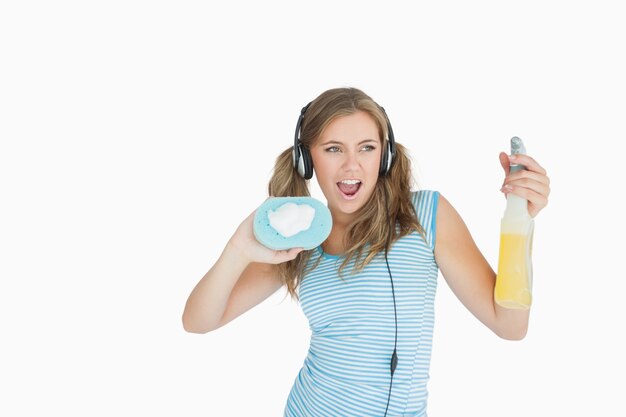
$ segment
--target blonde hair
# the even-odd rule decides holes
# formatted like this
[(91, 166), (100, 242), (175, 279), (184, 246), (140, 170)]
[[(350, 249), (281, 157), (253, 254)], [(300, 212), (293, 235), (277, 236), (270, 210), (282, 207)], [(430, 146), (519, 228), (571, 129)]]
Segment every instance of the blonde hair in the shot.
[[(392, 167), (386, 176), (379, 176), (374, 192), (369, 201), (355, 213), (355, 218), (347, 228), (343, 243), (346, 247), (345, 258), (339, 269), (339, 275), (352, 258), (356, 259), (354, 272), (362, 270), (376, 254), (389, 248), (392, 243), (401, 237), (416, 231), (425, 239), (425, 233), (418, 220), (411, 198), (411, 187), (413, 180), (411, 172), (411, 162), (406, 148), (395, 142), (396, 151)], [(382, 149), (386, 149), (388, 133), (387, 118), (376, 102), (358, 88), (337, 88), (325, 91), (309, 105), (301, 126), (300, 141), (305, 148), (310, 149), (312, 144), (319, 138), (324, 130), (334, 119), (361, 111), (368, 113), (376, 122), (382, 142)], [(292, 163), (292, 146), (281, 153), (277, 159), (268, 188), (269, 195), (276, 197), (299, 196), (310, 196), (307, 181), (298, 174)], [(297, 289), (304, 275), (309, 271), (305, 269), (311, 257), (312, 251), (303, 251), (294, 260), (277, 265), (278, 275), (293, 299), (299, 299)], [(395, 219), (395, 227), (391, 227), (391, 219)]]

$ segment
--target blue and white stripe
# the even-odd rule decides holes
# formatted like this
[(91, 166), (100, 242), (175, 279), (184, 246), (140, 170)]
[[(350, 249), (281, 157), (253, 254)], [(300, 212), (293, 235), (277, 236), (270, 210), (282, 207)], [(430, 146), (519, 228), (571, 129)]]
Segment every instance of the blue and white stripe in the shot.
[[(337, 275), (343, 258), (326, 254), (319, 247), (310, 262), (320, 262), (315, 269), (304, 276), (299, 289), (300, 303), (312, 331), (309, 352), (290, 392), (284, 412), (285, 417), (324, 417), (331, 416), (354, 417), (382, 417), (386, 407), (391, 377), (389, 367), (394, 345), (395, 329), (391, 284), (383, 253), (379, 253), (361, 272), (352, 275), (353, 261), (344, 268), (341, 279)], [(394, 285), (398, 324), (397, 354), (398, 358), (387, 416), (426, 416), (427, 392), (434, 320), (434, 307), (438, 270), (434, 255), (438, 191), (422, 190), (412, 194), (419, 221), (426, 232), (426, 243), (419, 233), (415, 232), (396, 241), (389, 252), (388, 257)]]

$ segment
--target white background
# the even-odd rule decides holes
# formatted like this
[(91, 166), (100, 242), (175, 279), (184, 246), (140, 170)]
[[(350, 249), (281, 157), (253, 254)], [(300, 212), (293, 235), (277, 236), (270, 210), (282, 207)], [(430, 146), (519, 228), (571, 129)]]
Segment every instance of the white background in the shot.
[(617, 1), (436, 2), (300, 1), (235, 2), (165, 1), (50, 2), (6, 1), (0, 7), (0, 313), (2, 340), (0, 347), (1, 416), (64, 415), (279, 416), (308, 348), (310, 331), (299, 306), (281, 291), (222, 329), (203, 335), (185, 333), (180, 319), (188, 293), (216, 260), (238, 224), (263, 201), (276, 155), (291, 145), (299, 109), (325, 89), (341, 86), (360, 87), (387, 109), (398, 141), (410, 149), (419, 188), (440, 190), (461, 214), (486, 258), (496, 268), (500, 220), (506, 200), (499, 191), (504, 176), (497, 157), (515, 134), (525, 140), (529, 154), (546, 168), (553, 184), (549, 206), (537, 216), (534, 248), (535, 296), (528, 337), (518, 343), (498, 339), (456, 300), (440, 275), (429, 403), (430, 416), (624, 416), (624, 291), (623, 148), (626, 110), (625, 15)]

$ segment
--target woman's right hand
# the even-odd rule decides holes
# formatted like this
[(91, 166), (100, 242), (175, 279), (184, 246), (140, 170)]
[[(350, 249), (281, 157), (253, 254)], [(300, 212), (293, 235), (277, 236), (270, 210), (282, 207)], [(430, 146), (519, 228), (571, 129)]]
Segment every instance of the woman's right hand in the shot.
[(250, 262), (255, 262), (271, 264), (277, 264), (293, 260), (304, 248), (292, 248), (288, 250), (273, 250), (266, 247), (259, 243), (254, 236), (253, 225), (256, 209), (242, 222), (228, 243), (239, 252), (244, 257)]

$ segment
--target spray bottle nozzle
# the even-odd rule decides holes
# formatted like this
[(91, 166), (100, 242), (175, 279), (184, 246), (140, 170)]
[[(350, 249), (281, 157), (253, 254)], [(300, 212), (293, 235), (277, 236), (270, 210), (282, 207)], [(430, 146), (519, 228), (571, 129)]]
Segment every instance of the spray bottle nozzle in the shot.
[[(511, 155), (522, 154), (526, 154), (526, 150), (523, 141), (519, 137), (515, 136), (510, 140), (511, 150)], [(511, 173), (518, 170), (525, 169), (524, 165), (516, 164), (511, 164)]]
[(523, 142), (519, 137), (515, 136), (511, 139), (510, 143), (511, 145), (511, 154), (526, 154), (526, 152), (525, 147)]

